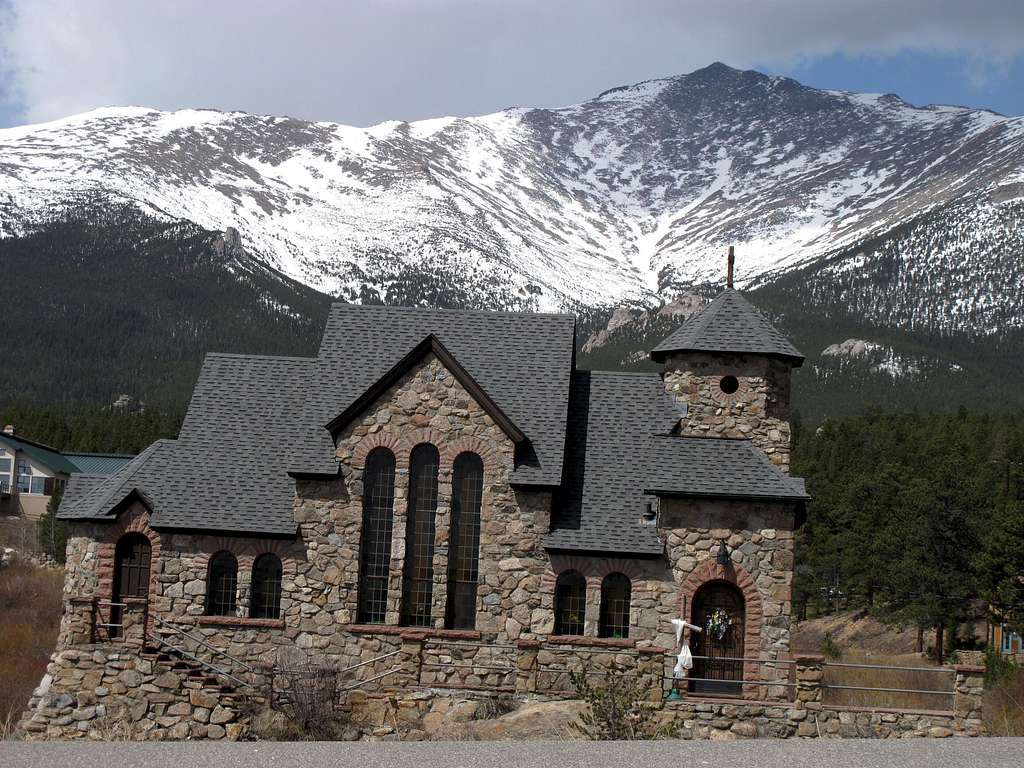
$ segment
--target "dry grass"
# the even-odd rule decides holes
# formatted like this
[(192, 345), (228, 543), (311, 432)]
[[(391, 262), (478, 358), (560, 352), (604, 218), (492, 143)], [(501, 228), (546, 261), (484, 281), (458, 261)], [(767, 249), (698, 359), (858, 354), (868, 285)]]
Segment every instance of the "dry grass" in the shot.
[(983, 710), (986, 726), (992, 735), (1003, 736), (1024, 736), (1024, 668), (1019, 668), (990, 690), (986, 690), (983, 701)]
[(62, 609), (61, 593), (63, 582), (63, 571), (18, 564), (0, 569), (0, 679), (3, 683), (0, 687), (0, 738), (8, 737), (19, 719), (34, 688), (39, 684), (56, 643)]
[[(904, 654), (886, 657), (867, 654), (860, 655), (847, 652), (836, 662), (825, 662), (823, 703), (830, 706), (868, 707), (881, 709), (938, 710), (951, 710), (953, 705), (954, 675), (916, 654)], [(908, 693), (885, 691), (842, 690), (831, 687), (838, 685), (872, 688), (896, 688), (943, 692), (948, 695), (936, 693)], [(845, 663), (878, 665), (882, 668), (865, 668), (834, 666)], [(896, 669), (892, 667), (914, 667), (918, 669)]]

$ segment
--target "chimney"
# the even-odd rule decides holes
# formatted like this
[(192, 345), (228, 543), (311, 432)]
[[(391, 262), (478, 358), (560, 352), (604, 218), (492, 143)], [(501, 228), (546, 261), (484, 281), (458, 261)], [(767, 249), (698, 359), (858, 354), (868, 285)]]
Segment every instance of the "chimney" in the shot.
[(9, 424), (5, 425), (2, 431), (5, 434), (13, 436), (15, 433), (15, 429), (14, 425)]
[(730, 245), (728, 251), (727, 287), (732, 290), (733, 286), (734, 264), (735, 255), (734, 257), (734, 246)]

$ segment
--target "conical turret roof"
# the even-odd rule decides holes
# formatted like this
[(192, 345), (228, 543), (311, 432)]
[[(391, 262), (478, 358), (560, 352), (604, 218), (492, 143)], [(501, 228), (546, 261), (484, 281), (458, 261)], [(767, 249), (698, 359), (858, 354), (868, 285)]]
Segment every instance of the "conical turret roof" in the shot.
[(657, 362), (663, 362), (667, 353), (691, 351), (731, 353), (747, 353), (781, 357), (790, 360), (794, 366), (801, 366), (804, 356), (766, 318), (735, 289), (727, 288), (705, 307), (690, 317), (677, 329), (651, 351), (651, 358)]

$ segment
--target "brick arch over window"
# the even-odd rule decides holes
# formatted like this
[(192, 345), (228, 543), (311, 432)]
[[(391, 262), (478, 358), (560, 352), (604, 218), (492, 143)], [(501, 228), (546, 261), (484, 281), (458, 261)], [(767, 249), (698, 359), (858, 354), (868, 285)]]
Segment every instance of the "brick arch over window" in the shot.
[(547, 591), (553, 591), (558, 575), (565, 570), (576, 570), (587, 578), (588, 588), (599, 588), (602, 580), (611, 573), (623, 573), (632, 583), (645, 578), (647, 573), (642, 562), (634, 558), (590, 557), (574, 555), (551, 555), (549, 564), (542, 577), (542, 587)]
[[(755, 659), (760, 657), (760, 645), (763, 616), (762, 600), (756, 584), (750, 574), (738, 564), (734, 563), (724, 566), (717, 563), (712, 557), (697, 565), (686, 578), (680, 588), (679, 606), (679, 616), (688, 621), (692, 620), (689, 614), (694, 597), (701, 587), (711, 582), (722, 581), (730, 583), (737, 587), (743, 595), (745, 616), (744, 658)], [(744, 680), (756, 680), (759, 676), (758, 665), (747, 662), (744, 666)]]
[(438, 443), (442, 446), (441, 466), (452, 467), (457, 457), (463, 453), (473, 453), (479, 456), (484, 466), (485, 472), (491, 473), (499, 468), (499, 454), (492, 442), (478, 437), (463, 437), (447, 443)]
[(411, 448), (406, 441), (392, 434), (384, 432), (376, 432), (365, 437), (356, 445), (353, 451), (351, 462), (353, 466), (360, 469), (365, 468), (366, 459), (373, 450), (379, 447), (387, 448), (395, 455), (397, 468), (408, 468), (408, 456)]
[[(113, 596), (116, 544), (126, 533), (140, 533), (150, 541), (151, 548), (150, 571), (148, 593), (151, 599), (156, 593), (157, 564), (160, 558), (161, 542), (159, 534), (150, 527), (148, 511), (140, 503), (136, 503), (121, 513), (107, 531), (97, 549), (97, 584), (95, 596), (99, 601), (111, 601)], [(110, 623), (110, 606), (98, 606), (99, 623)], [(96, 632), (104, 636), (96, 639), (106, 639), (106, 628), (97, 627)]]

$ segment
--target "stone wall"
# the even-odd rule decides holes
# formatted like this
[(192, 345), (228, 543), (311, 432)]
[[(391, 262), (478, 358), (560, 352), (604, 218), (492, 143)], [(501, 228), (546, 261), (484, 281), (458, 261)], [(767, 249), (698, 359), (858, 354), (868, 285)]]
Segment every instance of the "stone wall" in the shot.
[(26, 740), (57, 739), (130, 740), (238, 739), (244, 735), (249, 721), (241, 706), (243, 697), (236, 692), (226, 691), (217, 681), (208, 679), (197, 667), (179, 665), (177, 669), (159, 662), (156, 654), (144, 651), (138, 643), (88, 644), (58, 651), (52, 657), (43, 680), (33, 694), (19, 727)]
[[(747, 438), (763, 450), (773, 462), (788, 472), (791, 436), (789, 421), (790, 391), (790, 364), (784, 361), (757, 355), (694, 353), (673, 353), (666, 358), (664, 378), (666, 390), (688, 406), (687, 416), (682, 422), (681, 434), (690, 436)], [(719, 385), (724, 376), (735, 376), (739, 384), (738, 391), (727, 395)]]

